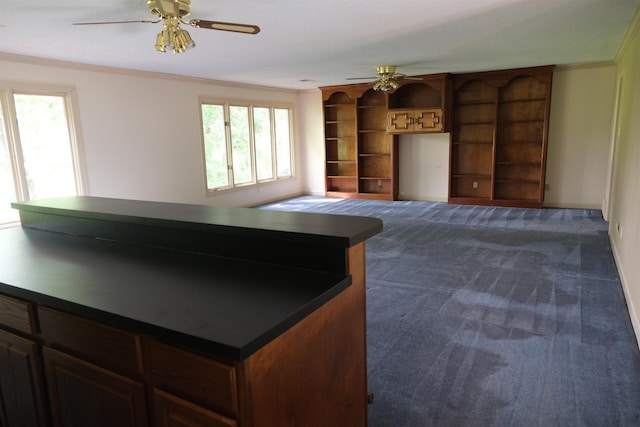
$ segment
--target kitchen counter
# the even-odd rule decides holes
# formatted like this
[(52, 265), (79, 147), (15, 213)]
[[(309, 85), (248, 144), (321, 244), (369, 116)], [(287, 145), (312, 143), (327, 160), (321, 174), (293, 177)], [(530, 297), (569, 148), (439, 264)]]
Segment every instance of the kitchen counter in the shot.
[(100, 425), (168, 425), (176, 418), (188, 423), (225, 426), (320, 425), (366, 426), (367, 414), (365, 240), (382, 230), (382, 221), (375, 218), (177, 204), (89, 197), (70, 197), (12, 204), (20, 213), (22, 227), (0, 230), (0, 420), (0, 424), (27, 421), (34, 425), (85, 425), (96, 419), (109, 420)]

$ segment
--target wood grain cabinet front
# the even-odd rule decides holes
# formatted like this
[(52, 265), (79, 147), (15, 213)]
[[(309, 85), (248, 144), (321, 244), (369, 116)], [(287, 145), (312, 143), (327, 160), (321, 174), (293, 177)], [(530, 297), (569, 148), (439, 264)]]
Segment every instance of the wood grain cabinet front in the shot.
[(453, 128), (451, 133), (449, 203), (538, 208), (543, 207), (545, 184), (546, 156), (553, 66), (538, 67), (453, 75)]
[(226, 417), (160, 390), (153, 390), (153, 397), (154, 425), (158, 427), (200, 427), (204, 426), (211, 427), (237, 427), (238, 423), (234, 420)]
[(437, 132), (443, 132), (443, 111), (439, 108), (430, 108), (432, 109), (408, 110), (392, 110), (387, 113), (387, 132), (394, 134)]
[(44, 403), (44, 391), (38, 355), (37, 346), (35, 342), (4, 331), (0, 330), (0, 425), (12, 427), (32, 427), (47, 426), (46, 409)]
[(145, 366), (150, 385), (157, 389), (161, 389), (194, 403), (233, 418), (238, 417), (238, 389), (235, 366), (206, 357), (151, 339), (144, 339)]
[(36, 333), (36, 325), (34, 313), (34, 305), (31, 303), (6, 296), (0, 295), (0, 327), (5, 327), (25, 334), (32, 335)]
[(43, 350), (43, 354), (53, 422), (55, 426), (129, 427), (143, 427), (149, 426), (145, 400), (145, 388), (143, 384), (103, 368), (45, 346)]
[(38, 314), (42, 337), (45, 343), (52, 348), (56, 348), (83, 359), (127, 376), (138, 377), (143, 373), (140, 336), (136, 334), (46, 307), (38, 307)]

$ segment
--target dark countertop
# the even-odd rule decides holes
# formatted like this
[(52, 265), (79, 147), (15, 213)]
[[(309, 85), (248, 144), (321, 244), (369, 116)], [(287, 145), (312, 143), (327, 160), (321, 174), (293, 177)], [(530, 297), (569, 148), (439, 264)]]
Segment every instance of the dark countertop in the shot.
[(14, 203), (11, 205), (20, 211), (131, 224), (139, 226), (149, 226), (210, 233), (255, 239), (267, 239), (295, 243), (311, 244), (335, 247), (351, 247), (382, 231), (382, 221), (376, 218), (341, 215), (261, 210), (253, 208), (235, 208), (106, 198), (83, 196), (66, 197)]
[[(244, 359), (350, 285), (350, 276), (164, 249), (20, 228), (0, 229), (0, 293), (28, 300), (98, 321), (236, 360)], [(225, 222), (251, 226), (249, 217), (239, 218), (234, 215)], [(314, 232), (319, 233), (330, 225), (314, 219)], [(139, 215), (147, 214), (158, 217), (158, 212), (138, 211)], [(192, 212), (194, 222), (198, 221), (200, 213)], [(95, 201), (83, 201), (95, 207)]]

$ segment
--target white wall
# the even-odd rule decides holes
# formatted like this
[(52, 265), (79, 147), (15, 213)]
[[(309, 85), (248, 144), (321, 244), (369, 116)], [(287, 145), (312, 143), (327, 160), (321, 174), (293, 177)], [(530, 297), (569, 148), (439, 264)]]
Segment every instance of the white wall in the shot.
[(622, 81), (622, 90), (619, 105), (617, 141), (614, 159), (612, 197), (610, 203), (610, 216), (609, 233), (614, 254), (625, 292), (627, 303), (638, 341), (640, 346), (640, 8), (638, 8), (628, 35), (617, 57), (617, 72)]
[[(225, 99), (258, 100), (296, 104), (297, 92), (159, 75), (68, 64), (4, 55), (0, 57), (0, 79), (38, 84), (65, 85), (75, 87), (79, 106), (79, 117), (87, 171), (89, 194), (95, 196), (235, 206), (244, 206), (300, 194), (303, 180), (297, 177), (284, 183), (268, 183), (256, 188), (222, 193), (208, 198), (205, 193), (205, 180), (199, 118), (199, 96), (210, 96)], [(300, 161), (305, 134), (297, 134), (296, 139), (296, 162)], [(300, 115), (294, 106), (294, 120)], [(296, 128), (306, 127), (296, 122)]]
[(399, 187), (400, 199), (407, 200), (447, 201), (448, 195), (449, 149), (449, 133), (443, 134), (423, 134), (401, 135), (399, 139)]
[(305, 144), (301, 154), (300, 164), (297, 166), (302, 180), (302, 190), (306, 194), (324, 195), (325, 191), (324, 175), (325, 171), (324, 127), (322, 105), (322, 96), (320, 90), (301, 92), (298, 97), (298, 105), (300, 112), (298, 133), (300, 134), (299, 140), (304, 140)]
[(615, 83), (615, 64), (595, 66), (559, 68), (554, 72), (552, 87), (551, 110), (548, 139), (546, 183), (550, 189), (545, 192), (545, 206), (601, 209), (607, 180), (609, 146)]

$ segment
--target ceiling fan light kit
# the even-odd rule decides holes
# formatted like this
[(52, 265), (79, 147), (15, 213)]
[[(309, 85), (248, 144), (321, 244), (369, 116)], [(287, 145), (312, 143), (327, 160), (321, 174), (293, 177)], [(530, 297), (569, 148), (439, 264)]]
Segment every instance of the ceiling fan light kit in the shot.
[(190, 6), (191, 0), (147, 0), (147, 5), (150, 13), (160, 19), (156, 20), (114, 21), (106, 22), (88, 22), (74, 23), (74, 25), (126, 24), (129, 23), (156, 23), (163, 22), (163, 30), (157, 34), (154, 49), (161, 52), (173, 51), (175, 53), (181, 53), (190, 48), (195, 47), (195, 43), (188, 32), (180, 27), (180, 23), (186, 25), (196, 28), (200, 28), (227, 31), (248, 34), (258, 34), (260, 30), (259, 26), (245, 24), (197, 19), (193, 19), (189, 21), (184, 20), (190, 13)]
[(183, 0), (167, 1), (165, 5), (162, 0), (147, 0), (147, 5), (151, 14), (160, 18), (163, 22), (164, 28), (157, 35), (154, 49), (161, 52), (165, 52), (169, 50), (175, 53), (181, 53), (190, 48), (195, 47), (195, 43), (188, 32), (180, 27), (183, 18), (190, 14), (190, 0)]
[[(401, 73), (396, 73), (396, 65), (383, 65), (381, 66), (376, 66), (377, 79), (372, 86), (375, 91), (387, 92), (396, 90), (400, 86), (397, 81), (398, 79), (413, 80), (423, 80), (419, 77), (411, 77)], [(370, 79), (375, 77), (365, 77), (363, 78), (348, 78), (348, 80)]]
[(373, 87), (374, 91), (379, 91), (386, 92), (397, 89), (399, 85), (398, 84), (397, 82), (389, 78), (382, 78), (376, 82)]
[(183, 53), (186, 49), (195, 47), (195, 43), (188, 32), (177, 25), (165, 25), (164, 28), (161, 32), (159, 32), (156, 39), (155, 50), (162, 52), (166, 52), (167, 50), (171, 50), (175, 53)]

